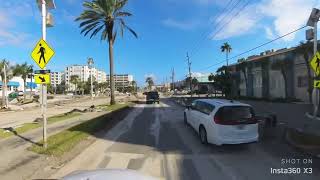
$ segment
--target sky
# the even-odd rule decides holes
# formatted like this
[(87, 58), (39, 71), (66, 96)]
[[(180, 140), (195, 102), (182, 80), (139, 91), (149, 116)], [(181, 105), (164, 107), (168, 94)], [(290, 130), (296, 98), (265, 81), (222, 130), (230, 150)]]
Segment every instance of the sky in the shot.
[[(232, 47), (231, 57), (285, 34), (305, 25), (313, 7), (320, 8), (320, 0), (178, 0), (130, 0), (125, 9), (135, 15), (126, 19), (128, 25), (138, 33), (137, 39), (127, 31), (123, 37), (118, 36), (115, 45), (115, 73), (119, 74), (123, 73), (132, 74), (139, 85), (144, 85), (146, 76), (152, 76), (157, 84), (170, 80), (171, 70), (175, 68), (175, 79), (180, 80), (184, 78), (188, 70), (186, 56), (188, 52), (192, 66), (192, 72), (196, 75), (211, 73), (226, 63), (225, 54), (220, 51), (220, 46), (227, 41)], [(74, 64), (86, 64), (87, 58), (92, 57), (95, 62), (95, 67), (109, 73), (108, 43), (100, 40), (99, 36), (91, 39), (80, 34), (79, 22), (74, 21), (83, 11), (83, 0), (55, 0), (56, 9), (50, 11), (54, 18), (55, 26), (47, 29), (47, 41), (55, 51), (55, 55), (48, 64), (47, 69), (54, 71), (63, 71), (65, 67)], [(41, 15), (35, 0), (8, 0), (0, 3), (0, 59), (5, 58), (13, 64), (26, 62), (37, 67), (30, 56), (31, 52), (36, 44), (41, 38)], [(271, 49), (278, 49), (296, 46), (300, 41), (305, 40), (305, 28), (259, 49), (230, 60), (231, 64), (239, 59)]]

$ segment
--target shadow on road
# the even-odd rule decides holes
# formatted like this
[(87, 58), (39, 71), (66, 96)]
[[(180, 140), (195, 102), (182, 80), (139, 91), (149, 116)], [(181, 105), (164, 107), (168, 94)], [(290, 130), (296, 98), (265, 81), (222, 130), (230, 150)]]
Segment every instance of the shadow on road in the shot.
[(7, 130), (11, 132), (16, 136), (22, 139), (23, 140), (39, 146), (42, 146), (42, 144), (35, 142), (30, 139), (23, 136), (17, 133), (18, 132), (11, 127), (7, 128), (4, 128), (2, 129)]

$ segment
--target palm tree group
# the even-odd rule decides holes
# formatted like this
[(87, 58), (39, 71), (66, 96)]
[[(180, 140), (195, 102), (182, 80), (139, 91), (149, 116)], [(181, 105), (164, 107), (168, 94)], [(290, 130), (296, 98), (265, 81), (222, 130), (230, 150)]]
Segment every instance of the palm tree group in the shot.
[(110, 75), (111, 93), (111, 97), (110, 104), (115, 104), (115, 100), (114, 93), (115, 89), (114, 74), (114, 58), (113, 49), (117, 34), (123, 35), (125, 29), (129, 30), (136, 38), (137, 36), (136, 32), (126, 25), (124, 18), (132, 16), (132, 14), (123, 10), (125, 6), (128, 2), (128, 0), (94, 0), (90, 2), (84, 2), (83, 4), (84, 10), (80, 16), (75, 21), (81, 21), (80, 25), (81, 31), (81, 35), (83, 32), (86, 37), (90, 32), (90, 39), (100, 33), (100, 37), (101, 41), (108, 40), (109, 50), (109, 61)]
[(13, 76), (21, 76), (22, 80), (23, 78), (24, 88), (24, 92), (23, 97), (24, 95), (24, 100), (26, 100), (26, 89), (27, 85), (26, 81), (28, 77), (33, 71), (33, 66), (28, 64), (27, 63), (26, 61), (25, 63), (21, 64), (22, 65), (18, 64), (16, 65), (13, 70)]

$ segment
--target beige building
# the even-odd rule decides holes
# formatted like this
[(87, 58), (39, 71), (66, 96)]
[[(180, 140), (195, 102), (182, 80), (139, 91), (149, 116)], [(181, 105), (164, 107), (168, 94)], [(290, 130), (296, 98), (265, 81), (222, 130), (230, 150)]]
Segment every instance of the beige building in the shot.
[(62, 72), (51, 72), (50, 75), (51, 81), (51, 85), (54, 87), (58, 87), (56, 86), (60, 85), (63, 80), (64, 73)]
[(98, 83), (106, 82), (106, 73), (95, 68), (90, 69), (89, 66), (85, 65), (74, 65), (66, 67), (64, 74), (64, 76), (66, 83), (70, 89), (74, 89), (75, 88), (73, 84), (70, 82), (71, 78), (71, 76), (76, 75), (80, 78), (80, 81), (85, 82), (86, 82), (89, 80), (92, 70), (92, 75)]
[[(242, 71), (238, 63), (229, 66), (233, 72), (235, 78), (234, 82), (236, 89), (233, 88), (233, 94), (250, 97), (274, 99), (279, 98), (286, 98), (286, 90), (287, 92), (287, 98), (298, 99), (305, 102), (309, 102), (308, 89), (308, 74), (307, 67), (309, 64), (306, 65), (303, 55), (299, 52), (297, 47), (294, 48), (266, 51), (257, 56), (248, 57), (245, 61), (245, 71), (247, 78), (247, 84), (246, 82), (243, 70)], [(280, 69), (274, 66), (278, 61), (282, 61), (285, 64), (283, 69), (286, 75), (286, 81), (283, 76)], [(312, 52), (309, 52), (309, 62), (312, 57)], [(285, 87), (285, 81), (288, 84)], [(311, 73), (312, 77), (313, 73)]]
[[(125, 74), (116, 74), (115, 76), (114, 74), (114, 79), (116, 87), (127, 87), (132, 86), (132, 82), (134, 79), (133, 80), (133, 75)], [(107, 82), (108, 81), (110, 81), (110, 75), (106, 75)]]

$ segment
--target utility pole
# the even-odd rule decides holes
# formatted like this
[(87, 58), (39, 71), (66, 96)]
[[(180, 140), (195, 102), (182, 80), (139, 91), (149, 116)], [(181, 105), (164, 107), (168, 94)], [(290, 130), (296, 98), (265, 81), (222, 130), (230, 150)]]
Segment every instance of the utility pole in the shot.
[(93, 100), (93, 71), (92, 73), (93, 69), (93, 65), (94, 63), (93, 58), (88, 58), (87, 64), (88, 64), (90, 71), (90, 79), (91, 83), (90, 81), (91, 85), (91, 91), (90, 89), (91, 93), (91, 100)]
[(190, 58), (187, 52), (187, 59), (188, 67), (189, 77), (190, 83), (190, 87), (191, 97), (193, 92), (192, 89), (192, 80), (191, 67), (192, 62), (191, 64), (190, 59)]
[(171, 75), (172, 81), (172, 88), (174, 92), (175, 90), (175, 83), (174, 85), (175, 81), (175, 71), (173, 67), (172, 69), (172, 77)]

